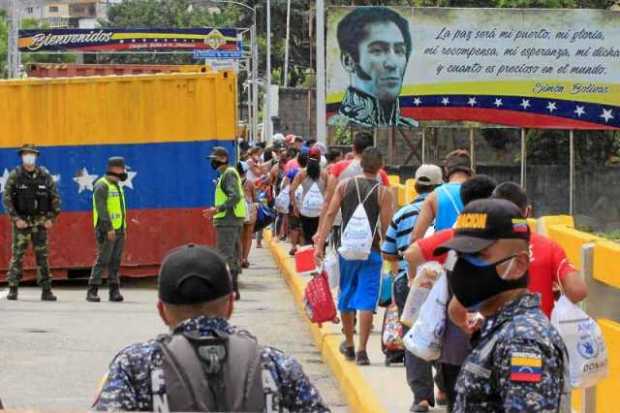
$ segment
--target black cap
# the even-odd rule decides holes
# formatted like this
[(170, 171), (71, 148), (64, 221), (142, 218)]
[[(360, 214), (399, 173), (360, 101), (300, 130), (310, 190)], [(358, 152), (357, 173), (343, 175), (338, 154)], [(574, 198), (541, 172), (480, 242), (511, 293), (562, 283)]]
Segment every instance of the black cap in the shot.
[(188, 244), (174, 249), (167, 254), (161, 265), (158, 283), (160, 300), (167, 304), (188, 305), (208, 302), (232, 293), (232, 285), (230, 273), (223, 257), (211, 248), (202, 245)]
[(433, 254), (439, 255), (451, 250), (463, 253), (477, 253), (488, 247), (500, 239), (520, 239), (529, 241), (530, 233), (527, 220), (523, 218), (521, 210), (511, 202), (499, 199), (485, 199), (471, 202), (464, 209), (456, 221), (454, 238), (438, 247)]
[(227, 150), (223, 147), (219, 146), (215, 146), (212, 150), (211, 154), (207, 156), (207, 158), (212, 159), (218, 158), (225, 157), (229, 160), (229, 154)]
[(118, 167), (125, 168), (125, 160), (124, 158), (119, 156), (114, 156), (116, 157), (110, 157), (107, 162), (107, 167), (109, 168), (114, 167)]
[(34, 144), (25, 144), (19, 149), (18, 150), (18, 154), (20, 155), (25, 152), (28, 152), (33, 153), (39, 155), (40, 153), (39, 151)]

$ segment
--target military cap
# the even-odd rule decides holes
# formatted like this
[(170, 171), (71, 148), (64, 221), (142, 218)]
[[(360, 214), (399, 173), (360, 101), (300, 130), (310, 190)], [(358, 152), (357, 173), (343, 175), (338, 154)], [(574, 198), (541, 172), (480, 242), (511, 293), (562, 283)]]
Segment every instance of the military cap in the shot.
[(114, 167), (118, 167), (125, 168), (125, 160), (124, 158), (119, 156), (114, 156), (116, 157), (110, 157), (107, 162), (107, 167), (109, 168)]
[(211, 154), (206, 158), (212, 159), (226, 157), (227, 159), (229, 158), (229, 154), (227, 150), (223, 147), (219, 146), (215, 146), (212, 150)]
[(25, 144), (19, 149), (18, 150), (18, 154), (20, 155), (25, 152), (28, 152), (33, 153), (39, 155), (40, 153), (39, 151), (34, 144)]

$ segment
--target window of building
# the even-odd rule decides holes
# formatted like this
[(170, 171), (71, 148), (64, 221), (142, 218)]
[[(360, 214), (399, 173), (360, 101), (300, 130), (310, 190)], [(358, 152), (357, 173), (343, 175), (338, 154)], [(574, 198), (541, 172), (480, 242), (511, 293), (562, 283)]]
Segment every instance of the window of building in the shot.
[(59, 10), (58, 6), (49, 6), (49, 12), (52, 13), (57, 13)]
[(26, 11), (29, 14), (33, 14), (34, 12), (34, 8), (32, 7), (28, 7), (27, 6)]

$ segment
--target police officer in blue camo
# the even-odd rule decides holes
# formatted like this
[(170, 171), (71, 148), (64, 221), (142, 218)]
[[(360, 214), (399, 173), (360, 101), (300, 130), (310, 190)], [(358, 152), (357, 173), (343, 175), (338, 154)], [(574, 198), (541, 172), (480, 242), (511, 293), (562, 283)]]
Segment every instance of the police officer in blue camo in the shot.
[(507, 412), (569, 412), (570, 394), (567, 351), (562, 339), (540, 308), (539, 296), (528, 292), (529, 242), (529, 228), (518, 207), (507, 200), (492, 199), (476, 201), (466, 206), (456, 223), (455, 237), (437, 249), (436, 254), (452, 250), (445, 264), (448, 276), (448, 283), (455, 296), (450, 305), (461, 305), (471, 311), (477, 311), (485, 317), (481, 330), (472, 336), (474, 348), (463, 364), (457, 382), (454, 412), (464, 413)]
[(207, 247), (190, 244), (172, 250), (163, 261), (159, 276), (159, 315), (172, 332), (150, 341), (130, 346), (121, 351), (114, 359), (92, 409), (100, 411), (152, 411), (156, 412), (203, 411), (233, 411), (256, 412), (290, 411), (299, 412), (330, 412), (317, 390), (310, 382), (297, 361), (274, 348), (260, 346), (251, 334), (233, 326), (227, 321), (232, 314), (234, 299), (231, 276), (224, 260), (218, 253)]
[[(410, 235), (414, 228), (423, 203), (427, 196), (437, 187), (443, 183), (442, 176), (442, 170), (438, 165), (424, 164), (417, 169), (415, 175), (416, 182), (415, 188), (418, 195), (413, 202), (400, 208), (393, 217), (381, 247), (384, 258), (394, 264), (398, 265), (398, 272), (392, 271), (394, 279), (394, 298), (401, 316), (409, 291), (409, 281), (407, 276), (408, 264), (403, 255), (409, 246)], [(414, 402), (409, 411), (416, 412), (429, 412), (429, 406), (434, 406), (435, 402), (432, 372), (432, 364), (415, 356), (410, 351), (405, 351), (405, 364), (407, 381), (414, 396)], [(409, 330), (405, 329), (404, 334)]]

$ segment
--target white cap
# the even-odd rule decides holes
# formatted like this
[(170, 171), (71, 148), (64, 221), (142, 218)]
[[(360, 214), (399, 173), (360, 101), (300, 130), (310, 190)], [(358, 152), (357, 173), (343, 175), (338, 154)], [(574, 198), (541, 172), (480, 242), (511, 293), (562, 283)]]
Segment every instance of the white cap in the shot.
[(416, 182), (422, 185), (431, 186), (439, 185), (443, 183), (443, 178), (441, 169), (439, 166), (431, 164), (422, 164), (416, 171), (415, 176)]

